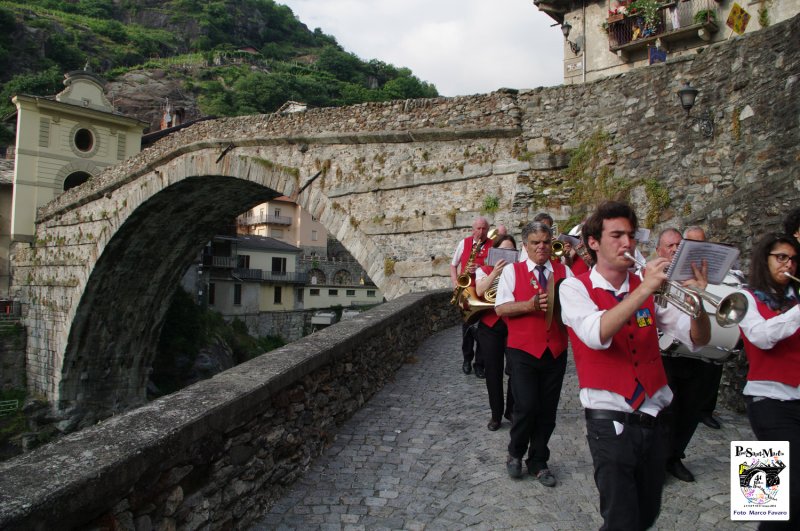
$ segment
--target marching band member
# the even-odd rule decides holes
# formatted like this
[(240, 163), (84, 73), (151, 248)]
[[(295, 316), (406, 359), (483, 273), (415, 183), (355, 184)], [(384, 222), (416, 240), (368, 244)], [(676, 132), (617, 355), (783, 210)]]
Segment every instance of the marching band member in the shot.
[[(750, 305), (740, 325), (749, 369), (743, 392), (752, 429), (759, 440), (789, 440), (791, 455), (800, 451), (800, 306), (798, 302), (798, 284), (784, 273), (797, 276), (800, 245), (792, 235), (767, 235), (754, 247), (750, 267), (749, 288), (743, 291)], [(800, 516), (800, 467), (793, 465), (790, 470), (790, 522), (762, 522), (759, 529), (796, 529)]]
[[(538, 222), (544, 224), (552, 230), (554, 224), (554, 220), (552, 216), (545, 212), (537, 213), (532, 222)], [(523, 241), (517, 261), (524, 262), (528, 258), (526, 252), (525, 246)]]
[(784, 230), (785, 234), (792, 236), (800, 243), (800, 207), (798, 207), (789, 212), (787, 216), (784, 221)]
[[(700, 420), (699, 401), (703, 394), (705, 367), (708, 363), (696, 358), (677, 356), (672, 356), (666, 351), (662, 359), (670, 388), (673, 393), (673, 399), (669, 407), (664, 412), (667, 418), (668, 432), (668, 448), (666, 470), (677, 479), (687, 482), (694, 482), (694, 476), (681, 461)], [(660, 231), (656, 247), (656, 255), (672, 262), (682, 239), (681, 233), (672, 227)], [(705, 289), (706, 285), (698, 283), (697, 288)]]
[(571, 271), (558, 261), (551, 260), (552, 242), (551, 228), (540, 222), (531, 222), (523, 228), (522, 237), (528, 258), (503, 269), (499, 283), (495, 306), (497, 315), (507, 319), (508, 333), (506, 353), (510, 372), (510, 383), (514, 399), (513, 416), (506, 468), (511, 478), (520, 478), (522, 474), (522, 459), (527, 452), (526, 469), (545, 486), (554, 487), (557, 481), (547, 465), (550, 455), (548, 443), (555, 427), (557, 408), (566, 367), (568, 338), (564, 327), (555, 318), (548, 330), (546, 322), (546, 312), (549, 305), (554, 304), (547, 296), (547, 286), (572, 276)]
[[(661, 288), (666, 279), (667, 260), (659, 257), (648, 264), (643, 280), (628, 270), (632, 263), (624, 254), (633, 253), (637, 223), (635, 212), (627, 203), (607, 202), (600, 205), (583, 226), (583, 239), (596, 263), (590, 272), (564, 281), (560, 288), (562, 318), (569, 330), (580, 387), (580, 400), (585, 409), (588, 442), (594, 465), (594, 476), (600, 497), (600, 509), (604, 522), (601, 529), (646, 529), (654, 523), (659, 513), (665, 472), (665, 443), (657, 416), (673, 397), (661, 362), (656, 325), (688, 344), (700, 347), (709, 341), (710, 325), (705, 311), (694, 320), (671, 305), (662, 308), (654, 304), (653, 294)], [(696, 279), (702, 280), (703, 272), (693, 266)]]
[[(491, 309), (482, 312), (476, 331), (476, 338), (478, 346), (478, 357), (483, 360), (485, 368), (485, 379), (491, 412), (491, 418), (487, 426), (490, 431), (495, 431), (500, 428), (502, 415), (510, 420), (513, 403), (513, 397), (510, 384), (507, 393), (507, 398), (504, 402), (503, 388), (507, 327), (505, 321), (497, 316), (495, 310)], [(480, 297), (484, 297), (485, 292), (497, 281), (504, 268), (509, 263), (501, 259), (493, 266), (484, 265), (476, 271), (476, 294)], [(507, 234), (499, 236), (493, 245), (495, 248), (516, 250), (516, 243), (513, 237)]]
[[(467, 271), (474, 281), (476, 268), (483, 265), (490, 246), (486, 244), (489, 227), (488, 221), (483, 217), (477, 217), (472, 223), (472, 235), (459, 241), (453, 255), (450, 267), (451, 280), (453, 288), (457, 287), (458, 274)], [(472, 373), (472, 361), (475, 356), (473, 327), (465, 322), (462, 327), (462, 352), (463, 356), (462, 371), (466, 374)], [(475, 364), (476, 377), (482, 378), (484, 371), (482, 360), (476, 357)], [(475, 242), (477, 242), (478, 246), (472, 265), (469, 261)]]
[[(703, 424), (713, 429), (720, 429), (721, 425), (719, 421), (713, 417), (713, 413), (716, 407), (717, 398), (721, 379), (723, 366), (721, 362), (713, 361), (709, 361), (703, 366), (702, 389), (699, 404), (700, 420)], [(698, 226), (689, 226), (684, 231), (683, 238), (698, 241), (706, 241), (706, 235), (704, 229)]]

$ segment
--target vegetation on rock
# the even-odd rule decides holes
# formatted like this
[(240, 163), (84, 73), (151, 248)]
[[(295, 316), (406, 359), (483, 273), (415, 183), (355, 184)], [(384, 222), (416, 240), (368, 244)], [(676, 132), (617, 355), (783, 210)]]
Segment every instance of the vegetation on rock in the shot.
[(200, 107), (198, 114), (228, 116), (272, 112), (288, 100), (302, 101), (313, 106), (332, 106), (396, 99), (438, 96), (435, 86), (419, 80), (410, 70), (376, 60), (364, 61), (343, 49), (332, 36), (324, 34), (319, 28), (311, 31), (287, 7), (270, 0), (0, 0), (0, 23), (4, 29), (0, 41), (0, 116), (15, 110), (9, 98), (15, 94), (51, 95), (62, 89), (63, 73), (87, 66), (110, 82), (139, 71), (162, 69), (181, 83), (181, 92), (195, 99)]

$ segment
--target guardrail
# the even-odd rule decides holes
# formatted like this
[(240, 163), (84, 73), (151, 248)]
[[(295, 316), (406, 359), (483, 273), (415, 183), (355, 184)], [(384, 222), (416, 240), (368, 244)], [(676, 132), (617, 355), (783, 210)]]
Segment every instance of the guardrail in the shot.
[(4, 401), (0, 401), (0, 417), (6, 416), (15, 412), (19, 409), (19, 400), (6, 400)]

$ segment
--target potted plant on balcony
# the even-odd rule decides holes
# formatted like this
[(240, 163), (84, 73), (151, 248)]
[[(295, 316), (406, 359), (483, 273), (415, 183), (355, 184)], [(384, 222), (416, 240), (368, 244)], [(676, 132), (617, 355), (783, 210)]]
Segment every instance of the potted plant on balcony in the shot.
[(659, 20), (658, 19), (659, 12), (661, 5), (658, 0), (636, 0), (629, 5), (629, 16), (636, 16), (642, 19), (644, 33), (651, 33), (655, 31)]
[(715, 10), (709, 9), (701, 10), (694, 14), (693, 19), (694, 24), (706, 24), (708, 23), (716, 25), (716, 15)]

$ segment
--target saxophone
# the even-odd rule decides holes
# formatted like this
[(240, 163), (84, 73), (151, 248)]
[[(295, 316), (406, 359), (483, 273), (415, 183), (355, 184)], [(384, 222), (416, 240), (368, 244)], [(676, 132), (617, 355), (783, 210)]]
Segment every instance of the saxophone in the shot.
[(461, 293), (472, 284), (472, 280), (468, 271), (473, 264), (478, 251), (481, 246), (481, 242), (477, 241), (474, 241), (468, 261), (463, 271), (458, 275), (455, 288), (451, 299), (450, 304), (454, 305), (458, 305), (461, 297)]

